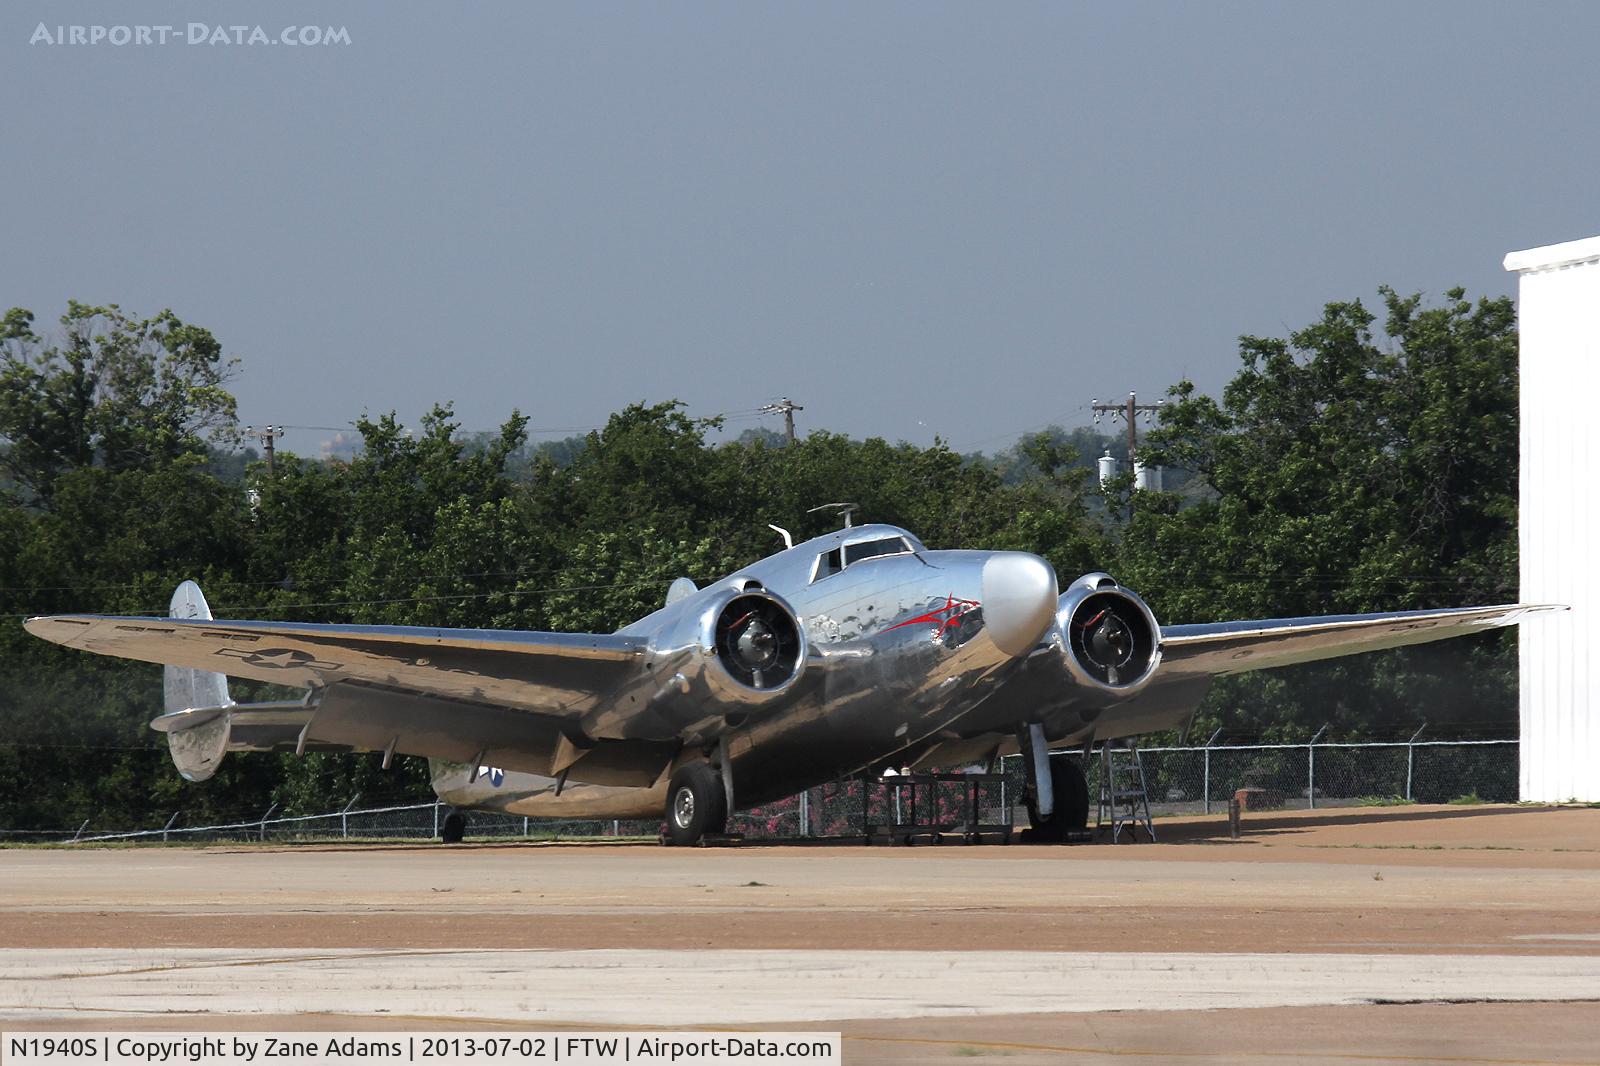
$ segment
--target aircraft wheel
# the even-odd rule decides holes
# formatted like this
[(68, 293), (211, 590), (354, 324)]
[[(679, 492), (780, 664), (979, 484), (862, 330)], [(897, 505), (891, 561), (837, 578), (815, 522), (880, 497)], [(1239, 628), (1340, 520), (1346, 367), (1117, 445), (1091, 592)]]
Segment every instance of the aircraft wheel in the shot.
[(466, 819), (464, 814), (458, 811), (452, 810), (443, 819), (441, 823), (440, 836), (441, 842), (447, 844), (459, 843), (463, 840), (466, 827)]
[(1065, 841), (1069, 832), (1082, 831), (1087, 827), (1089, 811), (1089, 798), (1087, 781), (1076, 758), (1065, 754), (1051, 755), (1050, 765), (1053, 782), (1053, 811), (1048, 819), (1041, 817), (1035, 803), (1028, 802), (1030, 830), (1024, 838), (1033, 841), (1056, 842)]
[(1081, 831), (1087, 828), (1090, 804), (1088, 785), (1079, 760), (1071, 755), (1057, 755), (1052, 757), (1051, 768), (1055, 786), (1055, 811), (1063, 829), (1069, 831)]
[(706, 834), (720, 834), (726, 830), (727, 812), (726, 795), (720, 773), (706, 762), (685, 765), (675, 772), (669, 784), (666, 809), (667, 843), (681, 846), (697, 844)]

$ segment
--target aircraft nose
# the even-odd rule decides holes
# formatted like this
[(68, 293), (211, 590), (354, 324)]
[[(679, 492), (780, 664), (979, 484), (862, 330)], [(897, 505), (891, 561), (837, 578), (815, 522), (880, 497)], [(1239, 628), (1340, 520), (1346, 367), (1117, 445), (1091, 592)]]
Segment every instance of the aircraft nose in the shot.
[(984, 562), (981, 580), (985, 628), (994, 644), (1008, 655), (1018, 656), (1031, 652), (1053, 621), (1057, 607), (1058, 587), (1054, 569), (1042, 558), (1025, 552), (995, 552)]

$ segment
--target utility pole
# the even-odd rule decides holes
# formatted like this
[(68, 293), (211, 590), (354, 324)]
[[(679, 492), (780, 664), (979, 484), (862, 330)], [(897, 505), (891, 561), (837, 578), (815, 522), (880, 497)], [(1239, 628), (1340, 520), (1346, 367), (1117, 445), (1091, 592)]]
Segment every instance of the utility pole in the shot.
[(783, 414), (785, 419), (785, 428), (788, 444), (793, 445), (796, 439), (793, 412), (800, 410), (804, 410), (803, 406), (794, 403), (787, 397), (782, 397), (778, 402), (766, 404), (759, 409), (762, 414)]
[(269, 468), (269, 478), (275, 476), (275, 440), (283, 435), (283, 428), (273, 426), (269, 424), (259, 430), (252, 426), (245, 427), (247, 434), (257, 437), (262, 443)]
[(1092, 400), (1092, 409), (1095, 413), (1094, 422), (1098, 425), (1103, 415), (1109, 414), (1113, 422), (1123, 419), (1127, 421), (1128, 452), (1129, 462), (1133, 461), (1137, 445), (1136, 418), (1142, 414), (1148, 420), (1164, 408), (1164, 399), (1154, 404), (1138, 404), (1136, 393), (1130, 392), (1125, 403), (1109, 404), (1101, 404), (1097, 398)]

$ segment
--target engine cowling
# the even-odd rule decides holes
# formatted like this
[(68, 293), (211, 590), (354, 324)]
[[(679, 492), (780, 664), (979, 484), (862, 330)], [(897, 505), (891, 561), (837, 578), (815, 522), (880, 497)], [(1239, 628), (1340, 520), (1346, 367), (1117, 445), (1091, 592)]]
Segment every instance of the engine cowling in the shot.
[(1068, 670), (1078, 684), (1128, 697), (1147, 685), (1159, 666), (1161, 655), (1160, 628), (1150, 608), (1139, 596), (1119, 586), (1109, 575), (1097, 573), (1078, 578), (1060, 597), (1056, 623), (1058, 643)]
[(704, 679), (720, 696), (733, 702), (758, 703), (782, 694), (796, 684), (804, 669), (809, 647), (804, 632), (793, 609), (780, 597), (763, 589), (750, 589), (715, 598), (699, 616), (701, 649), (711, 661), (705, 663)]

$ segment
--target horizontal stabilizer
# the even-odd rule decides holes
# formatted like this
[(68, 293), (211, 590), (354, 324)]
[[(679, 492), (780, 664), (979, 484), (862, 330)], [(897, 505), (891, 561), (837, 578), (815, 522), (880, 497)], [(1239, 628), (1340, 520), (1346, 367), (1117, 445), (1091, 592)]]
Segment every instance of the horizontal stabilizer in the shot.
[[(167, 735), (174, 763), (185, 778), (192, 781), (202, 781), (212, 777), (226, 752), (291, 750), (301, 747), (301, 736), (314, 713), (304, 700), (293, 700), (185, 709), (164, 714), (150, 721), (151, 728)], [(308, 746), (312, 750), (349, 750), (348, 746), (321, 743)]]
[(227, 713), (230, 708), (226, 706), (191, 708), (167, 712), (151, 721), (149, 726), (158, 732), (169, 733), (200, 727)]

